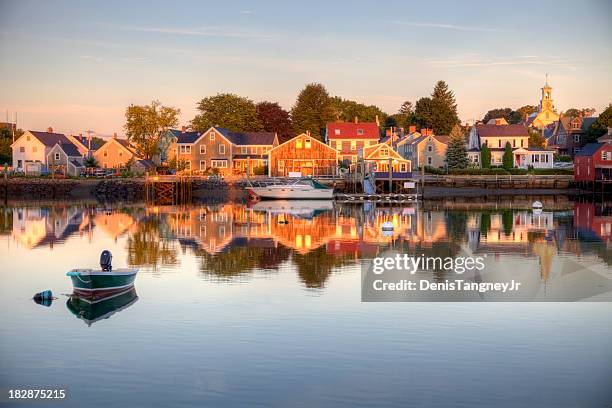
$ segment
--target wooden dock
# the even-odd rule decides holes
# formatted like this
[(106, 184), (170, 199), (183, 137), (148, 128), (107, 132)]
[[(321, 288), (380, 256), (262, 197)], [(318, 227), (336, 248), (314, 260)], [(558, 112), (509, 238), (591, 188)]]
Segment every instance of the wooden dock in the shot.
[(365, 202), (388, 203), (401, 203), (416, 202), (420, 197), (416, 194), (412, 193), (408, 194), (397, 193), (387, 194), (376, 194), (354, 193), (349, 194), (339, 193), (334, 195), (334, 199), (338, 202), (349, 203), (361, 203)]
[(192, 189), (193, 181), (191, 177), (170, 175), (155, 175), (151, 176), (147, 176), (145, 180), (145, 202), (152, 204), (177, 205), (190, 203), (192, 199)]

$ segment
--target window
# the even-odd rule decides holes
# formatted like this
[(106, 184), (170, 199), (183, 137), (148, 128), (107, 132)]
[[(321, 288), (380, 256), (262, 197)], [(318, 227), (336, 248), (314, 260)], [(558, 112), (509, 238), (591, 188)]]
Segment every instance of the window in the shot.
[(521, 147), (524, 147), (524, 141), (525, 140), (521, 139), (521, 144), (520, 142)]
[(30, 139), (30, 135), (27, 135), (26, 138), (27, 142), (28, 141), (32, 140)]
[(108, 157), (108, 152), (106, 149), (103, 154), (104, 157)]
[(20, 147), (20, 153), (25, 153), (25, 147), (21, 146), (23, 147)]
[(225, 146), (224, 144), (220, 144), (219, 147), (219, 154), (225, 154)]
[(191, 154), (191, 146), (189, 145), (181, 145), (179, 148), (179, 153), (182, 154)]
[(382, 150), (381, 148), (381, 154), (384, 156), (388, 156), (389, 154), (389, 152), (387, 148), (383, 148)]
[(362, 135), (364, 134), (364, 130), (362, 129), (357, 129), (357, 135)]
[(37, 146), (33, 146), (32, 148), (32, 152), (35, 153), (37, 152)]
[(513, 147), (516, 147), (516, 139), (513, 139), (512, 144)]
[(540, 162), (540, 155), (536, 154), (534, 155), (533, 156), (533, 162), (538, 163)]
[(191, 170), (191, 161), (187, 160), (183, 163), (185, 163), (185, 169), (187, 170)]
[(402, 172), (406, 172), (407, 170), (407, 164), (403, 162), (401, 163), (400, 164), (400, 171)]
[(206, 168), (206, 162), (207, 161), (203, 160), (201, 161), (200, 162), (200, 170), (205, 170)]
[(337, 150), (342, 150), (342, 141), (336, 141), (336, 146)]
[(580, 150), (580, 148), (574, 148), (573, 150), (574, 154), (577, 154)]
[(119, 151), (119, 157), (122, 157), (123, 153), (122, 151)]
[(257, 154), (257, 147), (251, 147), (251, 154)]
[(307, 149), (311, 149), (311, 139), (305, 139), (305, 148)]
[(211, 167), (218, 168), (226, 168), (228, 167), (228, 163), (227, 160), (211, 160)]
[(335, 129), (334, 132), (335, 135), (340, 135), (341, 133), (340, 129)]
[(241, 149), (241, 153), (243, 154), (247, 154), (248, 152), (248, 148), (246, 146), (242, 146)]
[(575, 143), (579, 143), (580, 141), (580, 136), (579, 134), (575, 134), (573, 137), (574, 144)]
[(432, 145), (428, 145), (428, 152), (432, 152), (432, 149), (433, 151)]
[(350, 144), (350, 150), (355, 150), (357, 149), (356, 142), (357, 141), (351, 141)]
[(296, 140), (296, 145), (295, 143), (296, 149), (302, 149), (303, 146), (302, 139), (300, 138)]
[(612, 160), (612, 151), (602, 151), (601, 153), (601, 157), (603, 161), (608, 161)]
[(432, 165), (432, 157), (427, 157), (427, 163), (428, 165)]
[(572, 129), (579, 129), (580, 127), (580, 123), (578, 122), (573, 122), (572, 125)]
[(498, 141), (498, 147), (502, 148), (500, 147), (502, 147), (502, 142), (500, 138)]
[(54, 155), (54, 159), (55, 161), (59, 161), (60, 159), (60, 153), (55, 153)]
[(212, 130), (209, 134), (209, 139), (212, 141), (216, 140), (215, 139), (215, 132), (213, 131)]
[(205, 153), (206, 155), (206, 145), (200, 145), (200, 154), (204, 155)]
[(279, 160), (278, 163), (278, 171), (282, 173), (284, 172), (284, 162), (283, 160)]

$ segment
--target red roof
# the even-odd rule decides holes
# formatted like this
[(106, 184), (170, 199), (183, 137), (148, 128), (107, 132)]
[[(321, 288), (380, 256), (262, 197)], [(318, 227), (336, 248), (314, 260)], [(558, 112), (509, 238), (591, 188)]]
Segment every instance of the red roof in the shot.
[(475, 125), (477, 132), (480, 137), (509, 137), (513, 136), (518, 137), (528, 137), (529, 135), (527, 126), (515, 124), (509, 125), (485, 125), (479, 124)]
[(373, 139), (377, 140), (380, 138), (378, 125), (374, 122), (370, 123), (364, 122), (365, 123), (342, 122), (331, 122), (327, 124), (327, 140), (348, 139)]

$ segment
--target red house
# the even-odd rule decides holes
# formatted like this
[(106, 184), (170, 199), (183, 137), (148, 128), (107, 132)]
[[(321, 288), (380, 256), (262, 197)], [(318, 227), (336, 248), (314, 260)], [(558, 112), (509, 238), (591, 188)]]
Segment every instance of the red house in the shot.
[(591, 182), (607, 180), (612, 180), (612, 144), (608, 143), (589, 143), (584, 146), (576, 155), (574, 159), (574, 181)]
[(354, 164), (357, 160), (357, 156), (360, 149), (375, 145), (379, 142), (380, 137), (378, 124), (374, 122), (370, 123), (366, 122), (362, 123), (356, 122), (333, 122), (326, 125), (326, 143), (338, 151), (338, 159), (344, 161), (349, 161)]

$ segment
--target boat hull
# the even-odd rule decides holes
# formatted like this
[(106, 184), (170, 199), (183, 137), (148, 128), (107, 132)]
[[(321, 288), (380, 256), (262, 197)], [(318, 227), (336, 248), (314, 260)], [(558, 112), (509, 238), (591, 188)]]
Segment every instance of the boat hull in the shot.
[(74, 292), (80, 294), (87, 296), (91, 296), (95, 294), (96, 297), (102, 297), (106, 295), (125, 290), (133, 286), (138, 269), (121, 269), (112, 272), (108, 272), (89, 270), (74, 270), (67, 273), (72, 281)]
[(301, 200), (308, 199), (318, 200), (333, 199), (333, 189), (301, 189), (288, 186), (287, 188), (253, 187), (249, 188), (255, 195), (262, 199), (273, 199), (288, 200), (297, 199)]
[(115, 313), (120, 311), (134, 304), (138, 299), (135, 289), (132, 285), (130, 288), (103, 297), (97, 298), (88, 297), (75, 293), (69, 297), (66, 304), (69, 310), (77, 317), (89, 325), (97, 321), (108, 318)]

